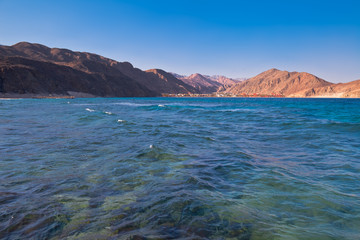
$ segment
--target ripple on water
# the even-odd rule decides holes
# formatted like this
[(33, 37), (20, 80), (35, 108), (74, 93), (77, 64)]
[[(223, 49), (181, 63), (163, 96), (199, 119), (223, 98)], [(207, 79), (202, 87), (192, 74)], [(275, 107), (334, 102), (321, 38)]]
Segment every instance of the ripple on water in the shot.
[(358, 185), (360, 178), (359, 148), (360, 100), (304, 99), (214, 99), (157, 98), (99, 99), (73, 99), (70, 104), (63, 100), (34, 100), (0, 101), (1, 124), (0, 133), (4, 137), (0, 142), (1, 157), (0, 166), (0, 239), (253, 239), (357, 239), (360, 234), (360, 189)]

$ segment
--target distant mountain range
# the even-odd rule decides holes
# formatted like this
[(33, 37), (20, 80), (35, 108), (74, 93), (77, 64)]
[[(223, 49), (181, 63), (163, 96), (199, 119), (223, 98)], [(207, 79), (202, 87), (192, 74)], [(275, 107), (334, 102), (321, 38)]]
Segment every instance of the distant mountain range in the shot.
[(240, 81), (238, 81), (222, 76), (210, 76), (202, 75), (198, 73), (189, 76), (185, 76), (175, 75), (176, 76), (181, 80), (187, 84), (195, 88), (198, 92), (203, 94), (207, 94), (215, 92), (223, 91), (234, 85)]
[(94, 54), (85, 52), (76, 52), (66, 49), (50, 48), (43, 45), (21, 42), (11, 46), (0, 45), (0, 97), (26, 97), (56, 95), (62, 96), (89, 97), (95, 96), (106, 97), (143, 97), (160, 96), (164, 94), (210, 94), (215, 92), (224, 94), (228, 96), (255, 95), (279, 95), (287, 97), (360, 97), (360, 80), (347, 83), (333, 84), (308, 73), (302, 72), (290, 72), (271, 69), (249, 79), (233, 79), (218, 75), (214, 76), (204, 75), (197, 73), (187, 76), (167, 72), (160, 69), (153, 69), (144, 71), (133, 67), (129, 62), (120, 62)]
[(208, 76), (210, 75), (204, 75), (197, 73), (193, 74), (189, 76), (181, 75), (174, 73), (172, 73), (175, 77), (181, 80), (189, 85), (193, 87), (200, 93), (204, 94), (208, 94), (216, 92), (220, 92), (225, 90), (238, 83), (242, 80), (245, 80), (245, 78), (239, 79), (234, 79), (230, 78), (220, 75)]

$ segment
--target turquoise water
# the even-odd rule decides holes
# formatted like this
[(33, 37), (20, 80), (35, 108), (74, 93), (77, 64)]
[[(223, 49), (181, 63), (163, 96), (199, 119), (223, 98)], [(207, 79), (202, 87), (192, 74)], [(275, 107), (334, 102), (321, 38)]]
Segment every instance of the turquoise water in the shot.
[(360, 100), (350, 99), (251, 99), (247, 98), (231, 99), (140, 98), (130, 99), (114, 98), (110, 99), (48, 99), (0, 100), (0, 239), (246, 239), (360, 239)]

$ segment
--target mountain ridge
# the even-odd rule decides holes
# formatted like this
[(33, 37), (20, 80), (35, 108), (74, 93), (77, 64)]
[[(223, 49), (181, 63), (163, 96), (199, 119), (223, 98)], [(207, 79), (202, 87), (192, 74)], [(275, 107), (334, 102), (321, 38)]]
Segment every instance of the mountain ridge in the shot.
[(293, 72), (283, 71), (273, 68), (259, 74), (256, 76), (242, 82), (236, 84), (230, 88), (226, 90), (226, 92), (239, 95), (244, 94), (248, 95), (255, 94), (261, 94), (270, 95), (277, 94), (285, 96), (289, 96), (298, 92), (308, 89), (328, 86), (333, 84), (306, 72)]
[(222, 91), (223, 91), (228, 88), (237, 83), (239, 81), (219, 75), (211, 76), (207, 75), (203, 75), (199, 73), (195, 73), (188, 76), (181, 75), (174, 73), (172, 73), (173, 75), (189, 85), (193, 87), (199, 91), (199, 93), (206, 94)]
[[(196, 93), (194, 89), (176, 78), (165, 79), (134, 67), (130, 62), (119, 62), (93, 53), (72, 51), (67, 49), (55, 48), (50, 48), (40, 44), (24, 42), (20, 42), (11, 46), (0, 46), (1, 82), (1, 92), (4, 93), (16, 90), (13, 88), (7, 90), (8, 82), (17, 82), (19, 88), (25, 84), (24, 79), (32, 78), (34, 82), (41, 81), (44, 86), (50, 86), (45, 82), (58, 78), (45, 68), (40, 68), (39, 62), (46, 62), (54, 64), (59, 67), (51, 66), (52, 70), (56, 69), (57, 74), (67, 78), (71, 77), (73, 84), (66, 84), (67, 92), (82, 90), (77, 87), (77, 81), (82, 81), (83, 90), (87, 93), (99, 96), (113, 96), (117, 97), (126, 96), (160, 96), (164, 93)], [(27, 61), (28, 66), (18, 65), (18, 71), (20, 71), (19, 66), (22, 66), (22, 71), (24, 75), (25, 69), (31, 69), (31, 73), (37, 75), (42, 75), (42, 78), (38, 79), (28, 76), (32, 75), (27, 71), (26, 77), (17, 75), (10, 72), (12, 65), (18, 63), (5, 60), (16, 56), (19, 62), (21, 58), (34, 61)], [(59, 91), (65, 94), (64, 89), (50, 88), (46, 91), (38, 86), (37, 82), (30, 91), (35, 94), (51, 94)], [(66, 74), (67, 70), (61, 66), (69, 67), (78, 71), (73, 71), (71, 76)], [(105, 86), (110, 82), (114, 85), (115, 90)], [(96, 86), (97, 90), (90, 86), (89, 84)], [(58, 85), (63, 83), (58, 79)], [(25, 89), (17, 89), (23, 92)], [(40, 88), (34, 88), (35, 85)], [(101, 88), (108, 89), (105, 91)], [(11, 80), (8, 76), (12, 76)], [(94, 80), (89, 81), (90, 78)], [(141, 95), (138, 91), (142, 92)]]
[(360, 80), (344, 83), (334, 84), (307, 72), (284, 71), (274, 68), (265, 71), (251, 78), (241, 81), (219, 75), (210, 76), (197, 73), (188, 76), (170, 73), (160, 69), (150, 69), (144, 71), (135, 67), (130, 62), (121, 62), (92, 53), (73, 51), (62, 48), (51, 48), (41, 44), (24, 42), (20, 42), (10, 46), (0, 45), (0, 97), (13, 94), (48, 95), (54, 94), (69, 95), (76, 93), (80, 96), (123, 97), (152, 97), (170, 94), (174, 95), (191, 96), (201, 94), (216, 96), (260, 96), (309, 97), (360, 97)]

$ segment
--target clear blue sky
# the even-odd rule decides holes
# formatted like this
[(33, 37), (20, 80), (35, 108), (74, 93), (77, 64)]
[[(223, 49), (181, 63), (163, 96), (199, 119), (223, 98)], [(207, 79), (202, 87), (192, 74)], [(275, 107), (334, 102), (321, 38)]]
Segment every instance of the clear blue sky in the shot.
[(92, 52), (121, 61), (128, 61), (140, 69), (158, 68), (186, 75), (197, 72), (205, 74), (219, 74), (231, 77), (250, 77), (273, 67), (283, 70), (296, 71), (306, 71), (332, 82), (345, 82), (360, 79), (360, 1), (350, 0), (333, 1), (311, 0), (262, 1), (198, 0), (102, 0), (96, 1), (86, 0), (0, 0), (0, 44), (11, 45), (21, 41), (35, 42), (54, 47), (68, 48), (72, 50)]

